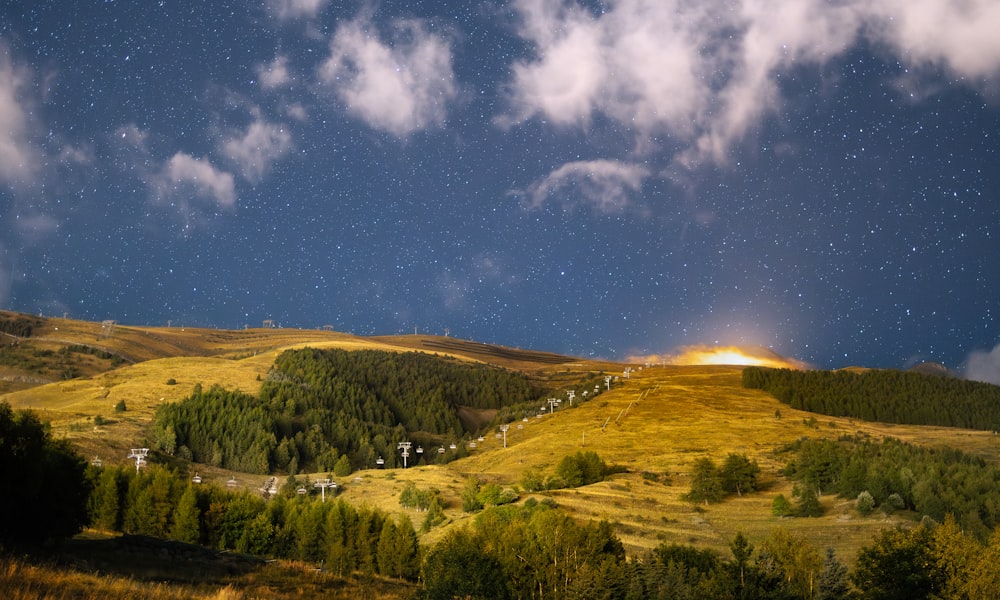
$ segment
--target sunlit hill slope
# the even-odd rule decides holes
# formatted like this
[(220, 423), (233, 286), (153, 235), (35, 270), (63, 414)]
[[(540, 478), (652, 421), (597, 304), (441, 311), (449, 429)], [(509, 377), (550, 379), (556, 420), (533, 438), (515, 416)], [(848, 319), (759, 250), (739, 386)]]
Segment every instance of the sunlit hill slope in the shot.
[[(542, 410), (509, 426), (506, 449), (495, 425), (481, 431), (482, 440), (467, 438), (468, 456), (447, 464), (355, 472), (339, 482), (346, 500), (402, 513), (398, 498), (406, 482), (442, 492), (448, 523), (424, 535), (427, 543), (471, 517), (462, 511), (459, 496), (468, 476), (516, 488), (528, 468), (550, 473), (561, 457), (583, 449), (596, 451), (607, 462), (624, 467), (626, 471), (594, 485), (534, 495), (549, 497), (576, 518), (610, 520), (629, 550), (635, 552), (669, 541), (723, 550), (736, 531), (759, 537), (776, 526), (791, 528), (849, 560), (873, 532), (909, 516), (858, 515), (849, 501), (826, 495), (821, 499), (827, 514), (818, 518), (773, 517), (770, 504), (778, 493), (791, 497), (791, 484), (781, 474), (777, 449), (803, 436), (831, 438), (861, 432), (876, 437), (890, 436), (923, 445), (950, 445), (996, 462), (1000, 456), (993, 433), (948, 428), (888, 425), (820, 416), (791, 409), (762, 392), (741, 387), (741, 365), (699, 364), (671, 365), (601, 362), (435, 336), (420, 335), (363, 337), (329, 331), (265, 328), (234, 331), (172, 327), (139, 327), (0, 313), (0, 320), (31, 328), (0, 336), (0, 401), (37, 411), (59, 437), (68, 438), (86, 458), (99, 457), (106, 464), (126, 463), (129, 449), (147, 443), (151, 419), (159, 404), (185, 399), (198, 383), (206, 387), (217, 384), (255, 394), (279, 352), (302, 346), (430, 352), (516, 369), (557, 391), (564, 402), (553, 411)], [(701, 456), (721, 460), (730, 452), (744, 454), (760, 463), (762, 491), (699, 508), (681, 499), (689, 487), (689, 468)], [(154, 454), (152, 461), (165, 461), (219, 483), (234, 477), (242, 487), (259, 488), (266, 476), (227, 472)], [(571, 408), (565, 393), (577, 380), (603, 374), (612, 379), (585, 399), (579, 389)], [(521, 502), (533, 495), (521, 492)], [(127, 410), (114, 410), (123, 401)]]

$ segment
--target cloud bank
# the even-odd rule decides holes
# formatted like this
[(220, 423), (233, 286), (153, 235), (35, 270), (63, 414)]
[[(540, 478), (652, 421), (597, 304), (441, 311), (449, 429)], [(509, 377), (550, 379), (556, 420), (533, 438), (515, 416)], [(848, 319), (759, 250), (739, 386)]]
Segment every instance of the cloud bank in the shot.
[(1000, 4), (992, 0), (967, 0), (960, 2), (886, 0), (882, 2), (810, 0), (791, 2), (772, 0), (712, 0), (694, 3), (677, 0), (620, 0), (598, 14), (575, 3), (546, 0), (518, 0), (514, 3), (519, 19), (516, 32), (534, 47), (534, 56), (515, 62), (506, 88), (508, 109), (497, 121), (509, 126), (535, 117), (560, 127), (587, 127), (597, 112), (635, 133), (638, 148), (650, 147), (649, 141), (669, 137), (682, 147), (675, 159), (689, 169), (705, 162), (724, 163), (733, 143), (744, 137), (765, 115), (782, 110), (777, 74), (796, 66), (825, 64), (865, 41), (900, 58), (902, 65), (943, 68), (968, 79), (968, 85), (983, 87), (1000, 77), (1000, 37), (995, 34), (996, 23), (1000, 23)]

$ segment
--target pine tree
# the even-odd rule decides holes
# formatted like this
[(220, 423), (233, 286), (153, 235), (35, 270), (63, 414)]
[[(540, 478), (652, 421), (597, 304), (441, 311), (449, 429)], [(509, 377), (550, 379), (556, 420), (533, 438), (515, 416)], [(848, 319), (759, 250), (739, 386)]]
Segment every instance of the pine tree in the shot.
[(199, 543), (201, 538), (200, 523), (200, 512), (197, 494), (193, 484), (190, 484), (181, 496), (174, 512), (173, 525), (170, 538), (175, 540), (194, 544)]
[(717, 466), (709, 457), (697, 459), (692, 469), (690, 490), (684, 497), (690, 502), (704, 502), (706, 506), (711, 502), (721, 501), (725, 495)]
[(120, 531), (122, 526), (122, 516), (120, 508), (121, 501), (119, 483), (119, 470), (115, 468), (105, 468), (100, 475), (97, 488), (94, 493), (95, 503), (95, 511), (92, 521), (95, 527), (110, 531)]
[(847, 598), (850, 591), (847, 567), (837, 559), (832, 548), (827, 548), (822, 569), (817, 580), (817, 600), (842, 600)]
[(392, 577), (396, 577), (396, 557), (395, 550), (397, 534), (396, 527), (391, 519), (385, 519), (378, 539), (376, 559), (378, 573), (384, 576)]

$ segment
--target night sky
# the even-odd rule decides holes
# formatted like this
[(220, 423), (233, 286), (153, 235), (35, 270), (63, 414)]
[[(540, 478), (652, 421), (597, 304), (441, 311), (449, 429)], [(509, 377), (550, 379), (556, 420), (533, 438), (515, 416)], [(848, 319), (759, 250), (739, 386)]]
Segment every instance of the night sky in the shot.
[(77, 2), (3, 2), (0, 17), (0, 309), (130, 324), (241, 328), (270, 319), (285, 327), (322, 327), (364, 335), (421, 332), (588, 357), (613, 358), (668, 353), (689, 345), (758, 345), (826, 369), (854, 365), (896, 368), (933, 360), (981, 379), (1000, 381), (1000, 7), (996, 0), (706, 0), (417, 2), (92, 0)]

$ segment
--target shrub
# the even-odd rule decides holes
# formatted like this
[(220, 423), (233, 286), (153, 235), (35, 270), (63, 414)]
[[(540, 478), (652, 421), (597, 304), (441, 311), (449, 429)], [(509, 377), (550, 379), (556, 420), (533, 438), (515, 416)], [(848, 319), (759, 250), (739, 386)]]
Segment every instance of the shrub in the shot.
[(859, 493), (857, 497), (856, 506), (859, 513), (865, 516), (869, 515), (874, 510), (875, 504), (875, 500), (871, 493), (866, 490)]
[(115, 404), (114, 408), (115, 412), (126, 412), (126, 405), (124, 400), (120, 400), (119, 402)]
[(789, 500), (784, 495), (780, 494), (774, 498), (772, 505), (772, 515), (781, 517), (790, 516), (793, 512), (793, 507)]

